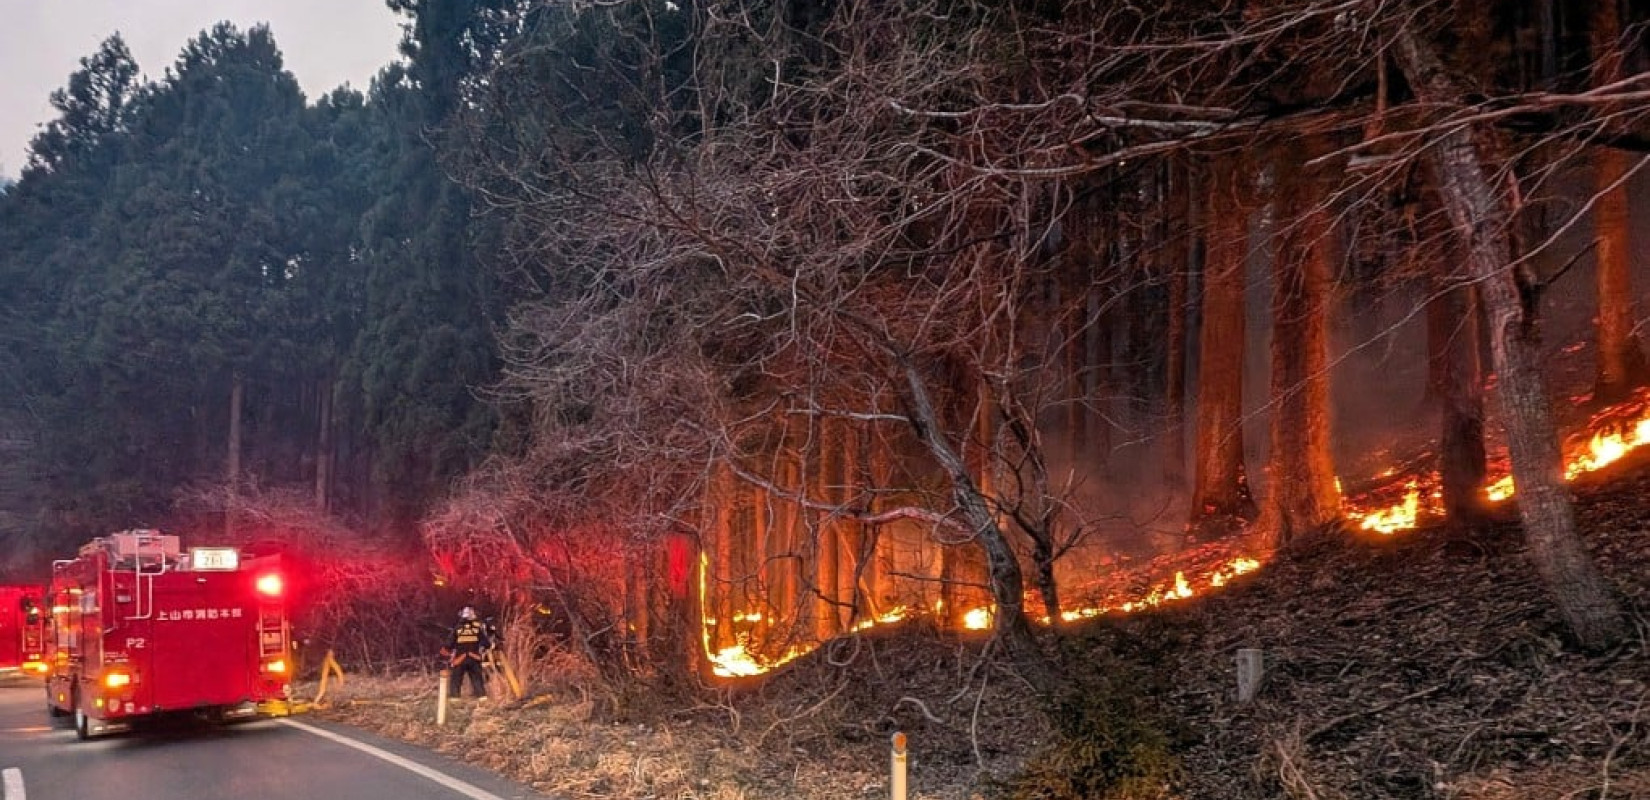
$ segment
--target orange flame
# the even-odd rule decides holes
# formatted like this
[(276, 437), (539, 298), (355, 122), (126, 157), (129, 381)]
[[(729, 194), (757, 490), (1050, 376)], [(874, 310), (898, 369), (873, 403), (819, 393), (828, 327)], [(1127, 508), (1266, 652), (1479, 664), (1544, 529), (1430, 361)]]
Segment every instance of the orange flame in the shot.
[(1350, 508), (1344, 512), (1350, 521), (1357, 522), (1361, 529), (1389, 535), (1416, 527), (1421, 511), (1421, 490), (1417, 480), (1412, 479), (1408, 482), (1406, 492), (1402, 501), (1398, 504), (1365, 512)]

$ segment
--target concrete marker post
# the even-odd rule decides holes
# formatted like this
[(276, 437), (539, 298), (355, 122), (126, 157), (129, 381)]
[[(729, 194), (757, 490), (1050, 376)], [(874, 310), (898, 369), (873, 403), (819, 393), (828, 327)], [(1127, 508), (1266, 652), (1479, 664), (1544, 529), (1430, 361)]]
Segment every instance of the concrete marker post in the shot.
[(1240, 703), (1249, 703), (1255, 699), (1265, 679), (1265, 660), (1263, 650), (1256, 648), (1239, 648), (1235, 657), (1237, 672), (1237, 698)]
[(895, 732), (892, 737), (891, 768), (890, 794), (891, 800), (906, 800), (907, 794), (907, 735), (902, 732)]

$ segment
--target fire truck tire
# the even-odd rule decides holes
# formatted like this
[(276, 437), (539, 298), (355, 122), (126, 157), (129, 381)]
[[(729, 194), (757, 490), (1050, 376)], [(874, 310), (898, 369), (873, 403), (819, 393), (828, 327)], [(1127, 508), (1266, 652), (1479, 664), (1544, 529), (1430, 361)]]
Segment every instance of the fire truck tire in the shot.
[(46, 706), (50, 717), (55, 718), (62, 718), (68, 716), (70, 713), (56, 706), (48, 694)]
[(92, 738), (91, 733), (89, 717), (83, 711), (77, 698), (74, 711), (74, 724), (76, 735), (78, 739), (84, 741)]

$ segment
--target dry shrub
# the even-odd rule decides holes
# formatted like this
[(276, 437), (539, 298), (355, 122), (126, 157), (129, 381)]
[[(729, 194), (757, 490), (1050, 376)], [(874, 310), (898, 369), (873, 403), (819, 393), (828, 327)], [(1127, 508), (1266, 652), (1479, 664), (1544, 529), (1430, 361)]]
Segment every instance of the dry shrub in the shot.
[[(425, 559), (414, 543), (352, 530), (336, 518), (315, 509), (312, 498), (303, 491), (263, 490), (255, 484), (244, 486), (232, 502), (221, 488), (182, 497), (179, 506), (196, 520), (184, 528), (212, 532), (192, 535), (185, 530), (185, 537), (277, 550), (283, 554), (294, 638), (301, 648), (299, 662), (305, 678), (317, 672), (327, 651), (350, 669), (384, 670), (431, 665), (446, 630), (436, 621), (444, 619)], [(224, 510), (233, 508), (233, 533), (222, 532)]]
[(1057, 737), (1028, 761), (1022, 772), (1007, 781), (1004, 794), (1013, 800), (1156, 800), (1169, 797), (1181, 770), (1166, 723), (1152, 700), (1157, 691), (1150, 672), (1115, 658), (1104, 657), (1071, 664), (1064, 672), (1069, 678), (1050, 699), (1049, 715)]
[(1322, 781), (1315, 779), (1299, 723), (1290, 732), (1273, 740), (1270, 748), (1264, 753), (1259, 767), (1262, 772), (1275, 777), (1277, 783), (1290, 800), (1341, 800), (1342, 795), (1322, 785)]

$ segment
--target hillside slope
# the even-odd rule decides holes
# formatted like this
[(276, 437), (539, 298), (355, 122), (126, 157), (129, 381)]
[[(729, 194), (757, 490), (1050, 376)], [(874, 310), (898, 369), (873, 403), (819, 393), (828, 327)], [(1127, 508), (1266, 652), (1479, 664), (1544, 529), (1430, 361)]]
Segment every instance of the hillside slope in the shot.
[[(1243, 798), (1650, 798), (1650, 470), (1643, 462), (1609, 469), (1578, 488), (1580, 519), (1590, 547), (1634, 615), (1636, 640), (1607, 654), (1583, 655), (1567, 647), (1558, 618), (1527, 559), (1516, 526), (1505, 521), (1471, 533), (1423, 530), (1388, 538), (1357, 537), (1290, 554), (1214, 596), (1184, 601), (1145, 615), (1102, 619), (1068, 632), (1062, 648), (1076, 706), (1112, 710), (1120, 718), (1090, 729), (1146, 752), (1153, 767), (1116, 797)], [(434, 727), (432, 678), (356, 683), (322, 714), (454, 753), (562, 797), (671, 798), (885, 798), (889, 733), (910, 733), (913, 798), (1060, 797), (1074, 764), (1106, 749), (1102, 742), (1054, 748), (1056, 721), (1043, 717), (1015, 677), (994, 664), (983, 641), (911, 625), (839, 641), (759, 683), (707, 691), (692, 698), (610, 689), (566, 674), (521, 703), (458, 703), (446, 728)], [(1254, 703), (1236, 702), (1234, 656), (1239, 648), (1261, 648), (1269, 665), (1268, 678)]]

